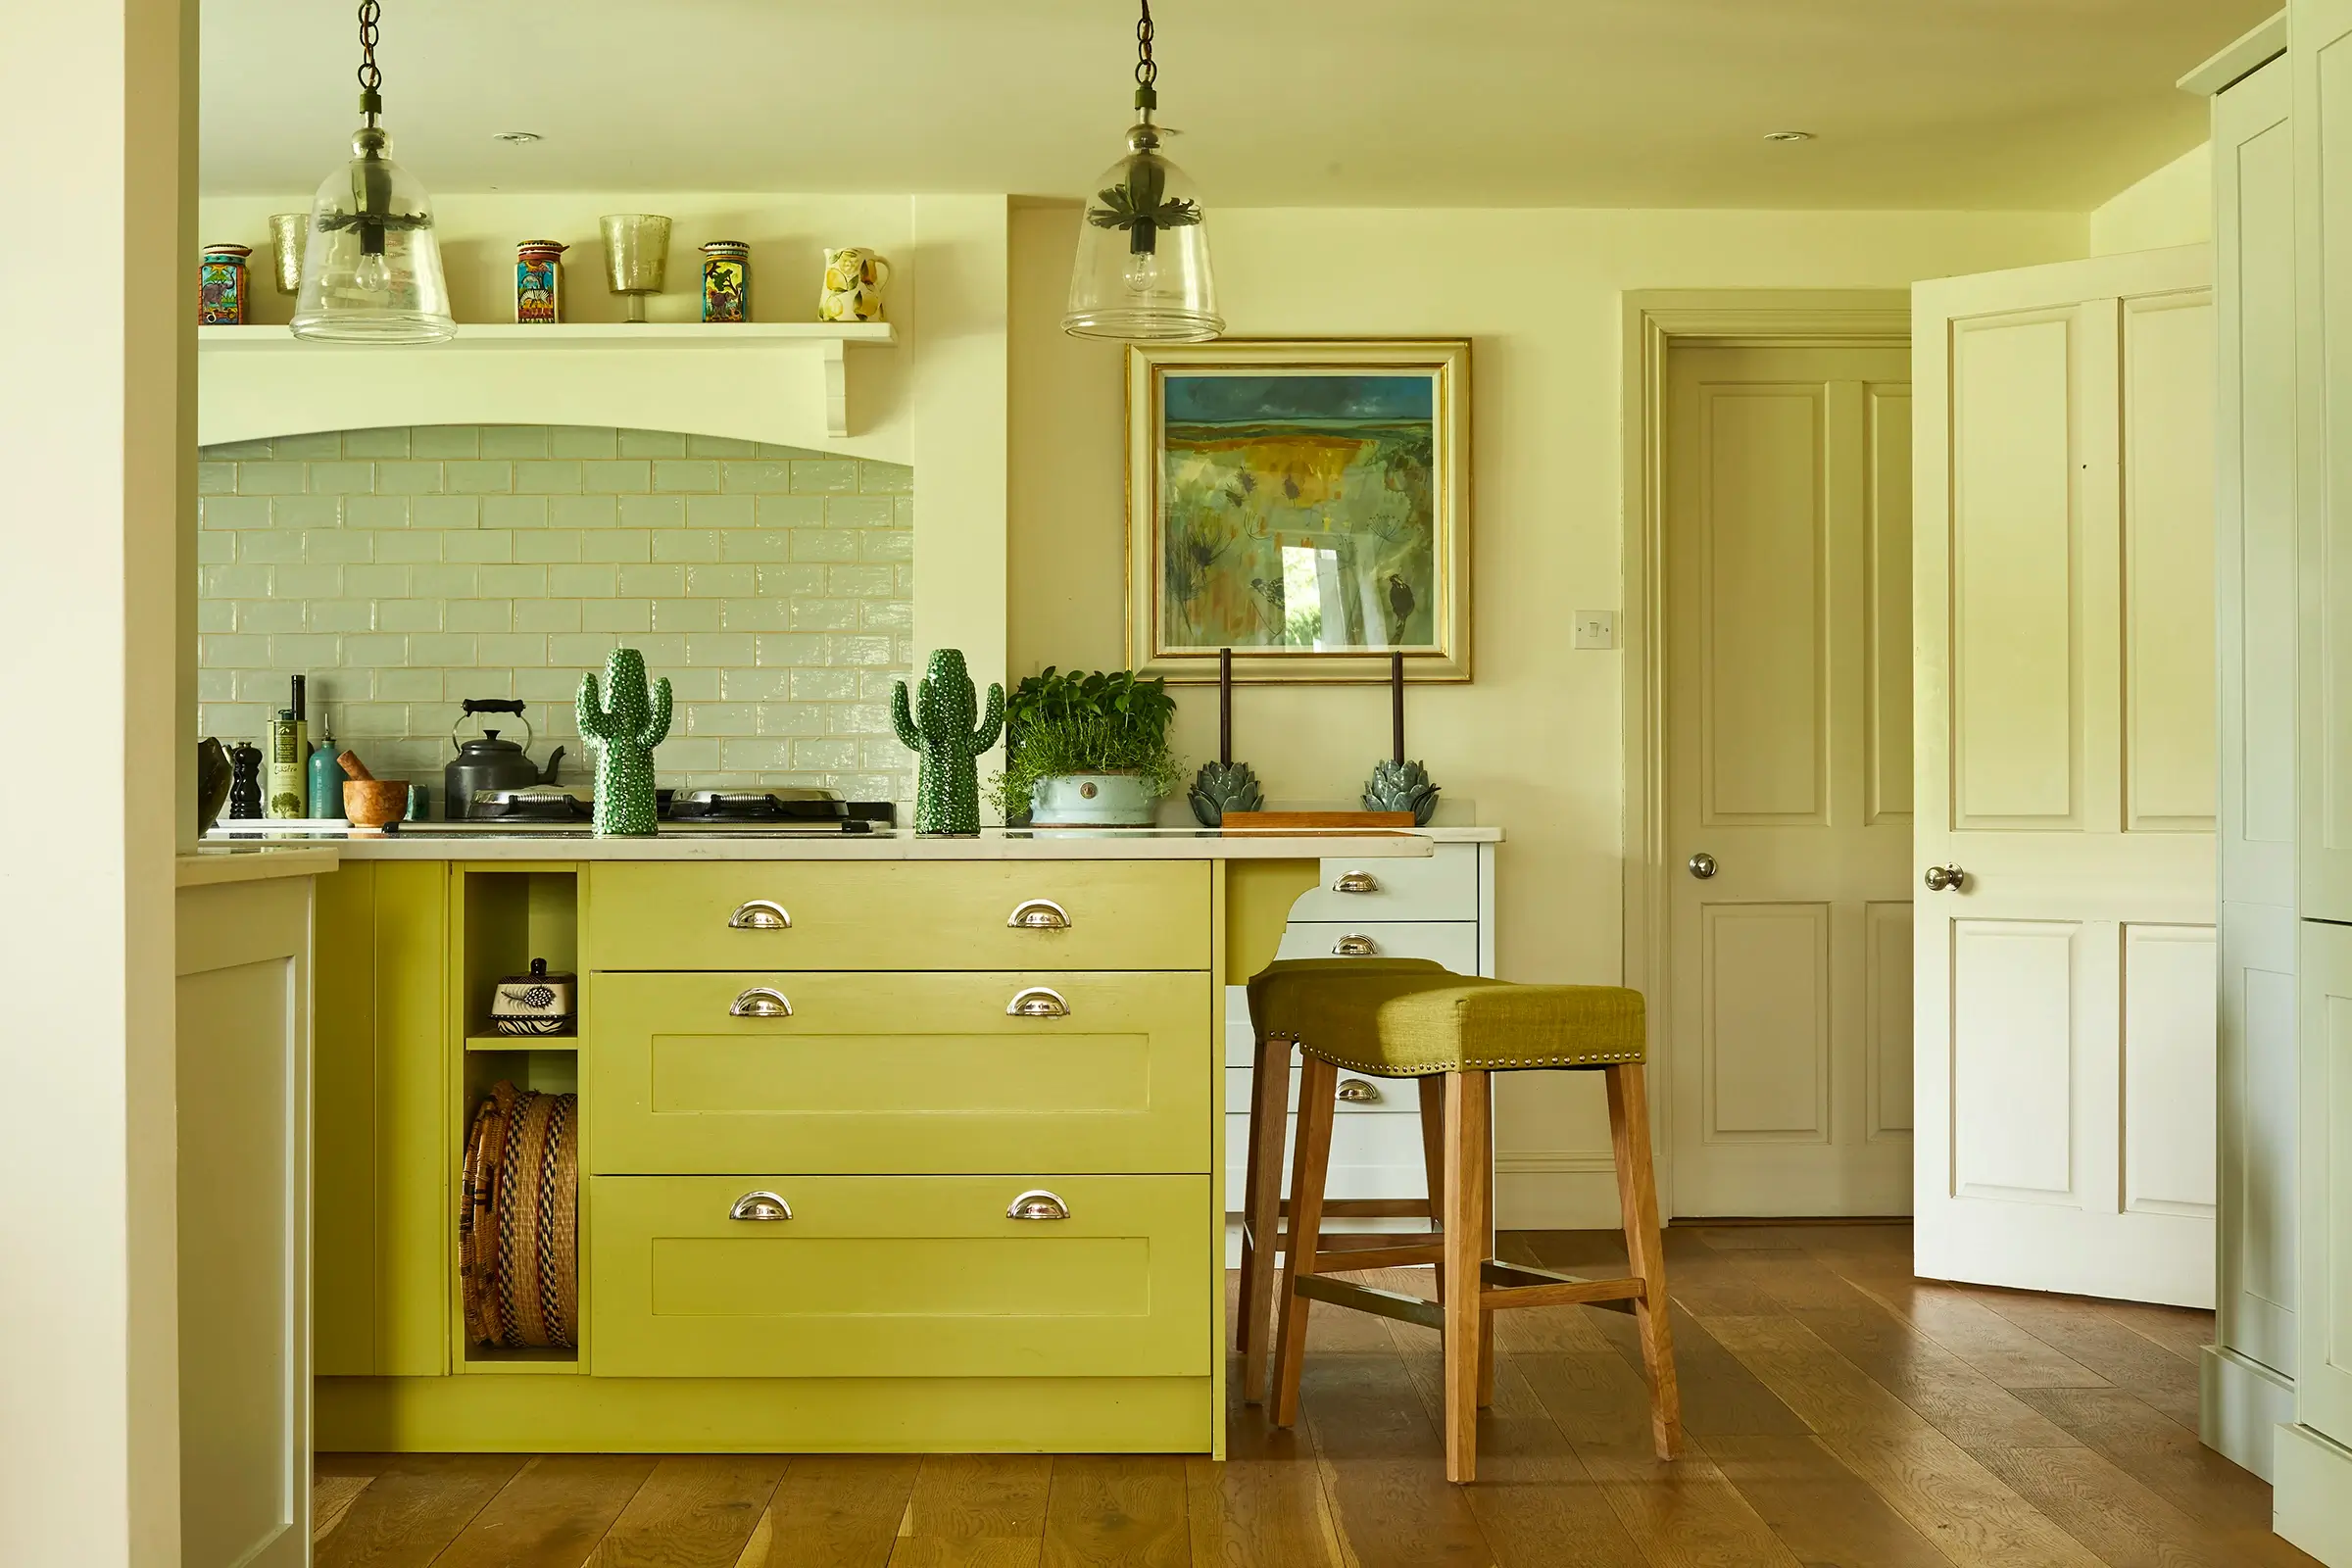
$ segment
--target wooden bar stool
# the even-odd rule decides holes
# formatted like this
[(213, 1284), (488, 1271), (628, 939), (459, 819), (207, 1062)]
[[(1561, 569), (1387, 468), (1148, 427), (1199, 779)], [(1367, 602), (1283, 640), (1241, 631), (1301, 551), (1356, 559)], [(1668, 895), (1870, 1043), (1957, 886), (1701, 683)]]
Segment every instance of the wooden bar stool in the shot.
[[(1282, 1182), (1293, 1040), (1256, 1028), (1245, 1174), (1235, 1341), (1243, 1358), (1242, 1391), (1245, 1403), (1262, 1402), (1270, 1361), (1277, 1262), (1289, 1246), (1282, 1225)], [(1419, 1120), (1427, 1184), (1426, 1198), (1361, 1200), (1347, 1205), (1348, 1213), (1422, 1219), (1429, 1228), (1420, 1231), (1325, 1233), (1319, 1238), (1326, 1248), (1361, 1248), (1355, 1268), (1391, 1267), (1399, 1249), (1426, 1250), (1437, 1241), (1443, 1175), (1444, 1080), (1432, 1076), (1419, 1082)], [(1343, 960), (1353, 974), (1427, 973), (1428, 960), (1360, 957)], [(1293, 972), (1303, 964), (1334, 965), (1325, 960), (1278, 960), (1266, 973)], [(1320, 1211), (1327, 1216), (1342, 1206), (1328, 1201)]]
[[(1676, 1457), (1683, 1443), (1645, 1108), (1643, 999), (1621, 988), (1518, 985), (1459, 976), (1426, 960), (1387, 960), (1377, 972), (1348, 960), (1279, 961), (1250, 982), (1251, 1013), (1259, 1037), (1296, 1041), (1304, 1061), (1292, 1187), (1288, 1288), (1282, 1291), (1274, 1368), (1273, 1424), (1294, 1425), (1309, 1306), (1316, 1299), (1441, 1329), (1445, 1339), (1446, 1477), (1460, 1484), (1474, 1479), (1477, 1408), (1491, 1401), (1493, 1311), (1580, 1302), (1630, 1311), (1636, 1317), (1650, 1390), (1654, 1444), (1660, 1458)], [(1509, 1264), (1492, 1258), (1490, 1073), (1533, 1069), (1599, 1069), (1605, 1076), (1630, 1276), (1596, 1281)], [(1341, 1069), (1379, 1076), (1444, 1081), (1442, 1245), (1389, 1250), (1374, 1263), (1364, 1251), (1321, 1249), (1320, 1226), (1337, 1075)], [(1437, 1263), (1442, 1300), (1435, 1302), (1324, 1277), (1332, 1271)]]

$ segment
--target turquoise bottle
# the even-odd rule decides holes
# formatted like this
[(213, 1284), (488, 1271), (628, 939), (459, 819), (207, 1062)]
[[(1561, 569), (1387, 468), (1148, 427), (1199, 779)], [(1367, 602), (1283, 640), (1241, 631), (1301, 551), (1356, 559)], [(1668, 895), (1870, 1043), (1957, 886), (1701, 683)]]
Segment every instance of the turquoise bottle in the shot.
[(308, 815), (314, 819), (339, 820), (345, 817), (341, 785), (345, 776), (337, 759), (339, 750), (331, 733), (331, 720), (322, 706), (320, 714), (318, 744), (308, 760)]

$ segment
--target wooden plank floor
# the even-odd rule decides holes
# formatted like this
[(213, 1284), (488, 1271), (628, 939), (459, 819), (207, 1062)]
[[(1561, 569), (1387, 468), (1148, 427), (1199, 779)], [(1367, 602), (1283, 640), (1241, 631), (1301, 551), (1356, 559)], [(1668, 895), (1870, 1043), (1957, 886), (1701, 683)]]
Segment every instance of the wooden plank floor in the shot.
[[(2197, 1349), (2212, 1334), (2211, 1314), (1934, 1284), (1910, 1277), (1908, 1227), (1890, 1224), (1677, 1227), (1666, 1238), (1690, 1455), (1669, 1465), (1653, 1459), (1631, 1318), (1586, 1307), (1501, 1314), (1495, 1402), (1481, 1424), (1480, 1483), (1455, 1489), (1442, 1476), (1440, 1345), (1435, 1332), (1320, 1306), (1313, 1316), (1299, 1428), (1273, 1432), (1256, 1408), (1229, 1407), (1227, 1462), (1169, 1456), (704, 1456), (319, 1455), (315, 1504), (319, 1568), (2218, 1568), (2313, 1562), (2269, 1533), (2270, 1489), (2196, 1442)], [(1561, 1269), (1624, 1262), (1616, 1233), (1520, 1233), (1504, 1238), (1506, 1256)], [(1381, 1283), (1427, 1294), (1427, 1271), (1388, 1271)]]

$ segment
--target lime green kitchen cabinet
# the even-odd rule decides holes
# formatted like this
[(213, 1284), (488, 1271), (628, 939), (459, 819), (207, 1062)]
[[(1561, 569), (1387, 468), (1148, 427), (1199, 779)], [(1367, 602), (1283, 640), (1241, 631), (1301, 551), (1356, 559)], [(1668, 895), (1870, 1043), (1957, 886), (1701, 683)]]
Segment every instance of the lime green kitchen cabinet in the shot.
[(449, 867), (443, 862), (377, 862), (361, 860), (318, 879), (315, 919), (314, 1146), (314, 1359), (318, 1377), (440, 1375), (448, 1366), (448, 1272), (444, 1230), (451, 1189), (446, 1126), (446, 915)]
[(1206, 973), (1031, 970), (993, 972), (745, 972), (591, 974), (583, 1006), (590, 1019), (585, 1104), (592, 1169), (609, 1174), (689, 1174), (795, 1170), (809, 1173), (917, 1174), (1036, 1169), (1102, 1173), (1208, 1171), (1213, 1066), (1201, 1054), (1221, 995)]
[[(575, 860), (353, 859), (322, 896), (319, 918), (318, 1436), (324, 1449), (1218, 1451), (1222, 1444), (1220, 1063), (1230, 919), (1261, 963), (1315, 864), (1143, 858), (645, 860), (585, 855)], [(498, 1080), (581, 1095), (578, 1348), (514, 1351), (466, 1343), (454, 1260), (460, 1162), (472, 1104)], [(576, 1038), (494, 1040), (482, 1008), (490, 983), (535, 957), (581, 972)]]
[(599, 1377), (908, 1378), (1180, 1376), (1209, 1373), (1212, 1298), (1201, 1276), (1213, 1243), (1208, 1177), (1200, 1176), (598, 1177), (591, 1180), (594, 1369)]

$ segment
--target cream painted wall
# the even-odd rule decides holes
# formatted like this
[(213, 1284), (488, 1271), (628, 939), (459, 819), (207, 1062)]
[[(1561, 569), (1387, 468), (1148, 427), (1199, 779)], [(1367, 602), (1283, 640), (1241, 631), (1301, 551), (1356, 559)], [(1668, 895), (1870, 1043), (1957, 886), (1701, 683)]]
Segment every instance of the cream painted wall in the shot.
[[(1510, 832), (1499, 856), (1499, 973), (1523, 981), (1613, 983), (1621, 976), (1620, 882), (1623, 851), (1622, 654), (1570, 651), (1570, 611), (1622, 606), (1621, 292), (1685, 287), (1878, 287), (2083, 255), (2085, 220), (2062, 214), (1212, 210), (1217, 283), (1233, 336), (1465, 335), (1474, 339), (1474, 682), (1414, 688), (1408, 699), (1409, 753), (1427, 760), (1453, 805)], [(1071, 207), (1024, 207), (1013, 214), (1009, 630), (1011, 670), (1124, 663), (1122, 350), (1064, 337), (1057, 327), (1078, 217)], [(1236, 747), (1279, 803), (1351, 796), (1387, 738), (1386, 696), (1380, 688), (1248, 688), (1236, 698)], [(1497, 1115), (1506, 1223), (1615, 1223), (1608, 1213), (1528, 1206), (1574, 1184), (1509, 1184), (1511, 1171), (1573, 1170), (1607, 1147), (1596, 1088), (1530, 1074), (1505, 1087)], [(1213, 692), (1183, 690), (1176, 743), (1192, 764), (1214, 753)]]
[(2213, 190), (2211, 145), (2205, 142), (2151, 172), (2096, 209), (2089, 217), (2089, 245), (2091, 255), (2107, 255), (2207, 242), (2213, 238)]

